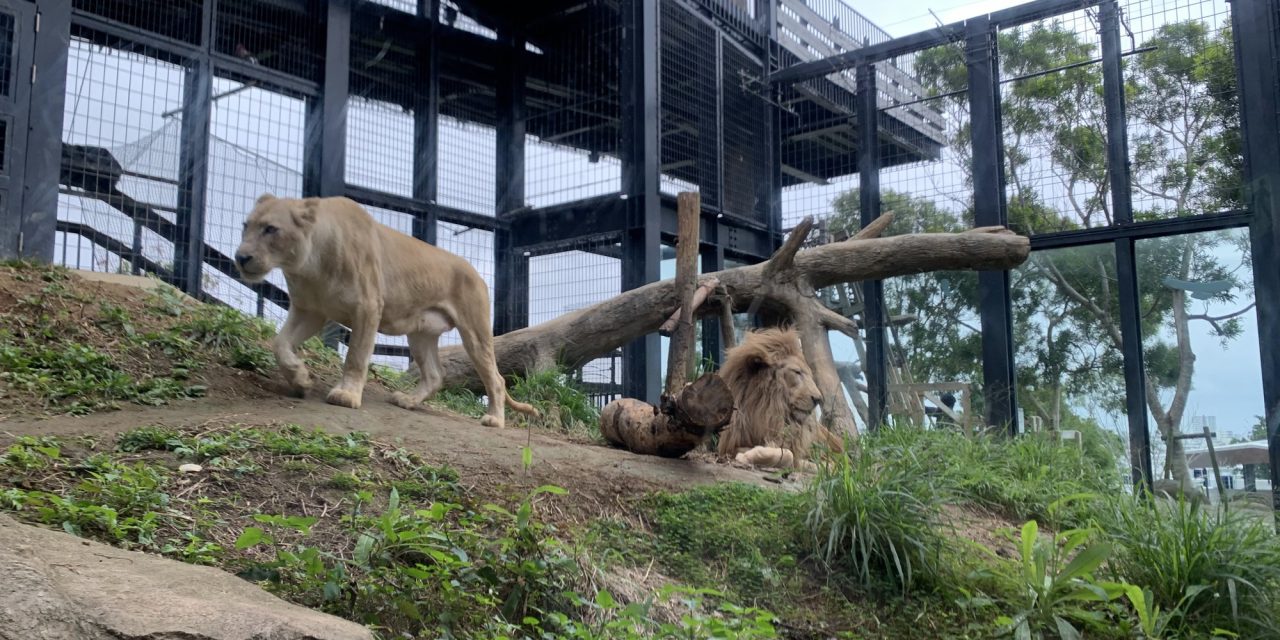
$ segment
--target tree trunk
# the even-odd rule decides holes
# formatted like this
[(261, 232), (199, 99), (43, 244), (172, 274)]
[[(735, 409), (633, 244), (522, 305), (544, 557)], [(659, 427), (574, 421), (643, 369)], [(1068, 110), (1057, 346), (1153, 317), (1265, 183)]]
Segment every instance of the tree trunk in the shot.
[[(826, 309), (817, 299), (814, 291), (837, 284), (944, 270), (1009, 270), (1023, 263), (1029, 255), (1029, 239), (1000, 227), (979, 228), (960, 233), (925, 233), (876, 238), (893, 217), (888, 213), (850, 239), (798, 252), (799, 240), (764, 263), (730, 269), (702, 276), (700, 282), (716, 278), (737, 312), (749, 310), (796, 321), (805, 341), (806, 355), (822, 390), (824, 420), (833, 433), (856, 433), (851, 413), (840, 389), (825, 330), (833, 328), (848, 332), (855, 330), (852, 321)], [(633, 289), (613, 298), (541, 324), (499, 336), (493, 342), (499, 368), (504, 374), (520, 374), (558, 366), (573, 369), (658, 329), (678, 306), (674, 281), (668, 280)], [(453, 346), (439, 351), (445, 386), (483, 390), (463, 348)], [(702, 312), (720, 311), (721, 304), (703, 304)]]
[(670, 339), (666, 387), (667, 396), (675, 396), (693, 376), (692, 356), (695, 333), (694, 328), (694, 294), (697, 287), (697, 265), (699, 242), (700, 198), (697, 192), (682, 192), (678, 196), (679, 231), (677, 249), (676, 282), (676, 297), (679, 302), (678, 319)]
[[(959, 233), (924, 233), (869, 239), (852, 239), (799, 252), (794, 261), (794, 276), (804, 277), (813, 288), (934, 271), (961, 270), (1007, 270), (1019, 266), (1029, 255), (1029, 239), (1005, 230), (988, 228)], [(505, 374), (521, 374), (560, 365), (573, 369), (656, 330), (677, 306), (673, 281), (665, 280), (633, 289), (613, 298), (534, 326), (495, 337), (494, 346), (500, 370)], [(734, 311), (746, 311), (762, 292), (764, 264), (754, 264), (704, 275), (700, 280), (715, 276), (733, 301)], [(461, 345), (440, 349), (444, 386), (483, 390), (472, 365)]]

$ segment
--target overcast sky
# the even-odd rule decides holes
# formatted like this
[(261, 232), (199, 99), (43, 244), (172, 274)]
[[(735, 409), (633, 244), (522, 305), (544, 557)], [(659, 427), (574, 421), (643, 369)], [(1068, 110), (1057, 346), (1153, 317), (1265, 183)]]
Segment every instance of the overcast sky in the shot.
[[(64, 140), (109, 147), (128, 170), (176, 180), (178, 119), (161, 115), (180, 106), (183, 73), (176, 67), (75, 43), (70, 57)], [(238, 242), (240, 222), (260, 192), (300, 196), (304, 117), (303, 102), (254, 88), (218, 100), (214, 110), (206, 241), (229, 255)], [(1197, 355), (1195, 386), (1187, 416), (1215, 415), (1219, 432), (1246, 431), (1262, 407), (1254, 313), (1244, 315), (1245, 333), (1223, 352), (1201, 322), (1192, 326)], [(410, 196), (412, 163), (412, 116), (382, 106), (353, 101), (349, 113), (348, 182)], [(530, 322), (541, 322), (618, 294), (619, 267), (616, 260), (576, 251), (532, 260)], [(495, 143), (493, 133), (446, 119), (441, 124), (441, 203), (492, 216), (494, 204), (491, 170)], [(527, 178), (530, 203), (537, 206), (618, 190), (619, 165), (608, 157), (593, 163), (585, 154), (529, 141)], [(1007, 0), (963, 1), (900, 0), (896, 2), (849, 2), (852, 7), (896, 37), (1016, 4)], [(967, 192), (953, 153), (939, 163), (884, 171), (881, 178), (885, 187), (931, 198), (952, 211), (963, 207), (952, 198)], [(1217, 26), (1226, 15), (1223, 1), (1144, 0), (1124, 3), (1129, 26), (1141, 35), (1150, 33), (1164, 20), (1204, 19)], [(492, 233), (442, 224), (439, 245), (469, 259), (493, 286)], [(786, 227), (808, 214), (826, 215), (835, 196), (858, 183), (854, 175), (825, 187), (803, 186), (784, 192)], [(132, 228), (121, 215), (92, 200), (63, 196), (61, 218), (88, 221), (128, 243)], [(125, 177), (120, 188), (140, 200), (167, 207), (176, 206), (176, 188), (162, 181)], [(220, 297), (250, 313), (257, 303), (249, 291), (229, 278), (211, 273), (211, 285)], [(87, 268), (96, 260), (86, 243), (72, 243), (57, 247), (67, 263)], [(171, 250), (147, 232), (147, 254), (160, 261), (171, 260)], [(409, 216), (373, 209), (381, 221), (408, 233)], [(838, 360), (856, 360), (851, 342), (839, 335), (832, 340)], [(217, 80), (215, 94), (240, 86), (233, 82)], [(98, 252), (94, 269), (115, 267)], [(267, 304), (267, 316), (281, 322), (282, 311)], [(598, 375), (607, 375), (607, 362), (593, 365)], [(1078, 29), (1088, 29), (1087, 18), (1074, 21)], [(445, 337), (443, 344), (456, 343), (456, 333)], [(403, 344), (403, 339), (387, 338), (383, 342)], [(1234, 310), (1214, 307), (1210, 314)], [(667, 179), (668, 191), (680, 189)], [(1252, 290), (1239, 293), (1252, 301)], [(1223, 258), (1239, 263), (1238, 254)], [(664, 277), (674, 265), (665, 263)], [(1121, 428), (1124, 421), (1107, 419)], [(283, 286), (278, 272), (272, 279)]]

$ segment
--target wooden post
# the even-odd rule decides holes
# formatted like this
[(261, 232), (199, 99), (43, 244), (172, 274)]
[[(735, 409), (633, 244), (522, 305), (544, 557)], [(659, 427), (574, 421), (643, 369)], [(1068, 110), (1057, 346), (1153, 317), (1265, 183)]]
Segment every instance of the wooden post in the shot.
[(700, 194), (696, 192), (682, 192), (677, 195), (678, 211), (678, 235), (675, 284), (676, 296), (680, 304), (679, 319), (671, 336), (667, 372), (666, 395), (675, 397), (693, 376), (692, 351), (695, 333), (693, 324), (694, 310), (693, 298), (697, 283), (697, 262), (699, 251)]

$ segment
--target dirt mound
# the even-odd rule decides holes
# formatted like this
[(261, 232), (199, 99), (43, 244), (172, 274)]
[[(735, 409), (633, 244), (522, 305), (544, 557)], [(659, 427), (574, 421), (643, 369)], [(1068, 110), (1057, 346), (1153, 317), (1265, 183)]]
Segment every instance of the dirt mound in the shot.
[[(304, 399), (286, 397), (267, 360), (265, 331), (228, 310), (196, 303), (167, 287), (145, 290), (133, 285), (86, 279), (66, 270), (22, 265), (0, 267), (0, 333), (19, 345), (41, 342), (44, 348), (14, 349), (24, 353), (46, 353), (40, 362), (26, 362), (29, 375), (0, 374), (0, 429), (14, 435), (92, 435), (103, 437), (153, 424), (173, 427), (296, 424), (337, 433), (367, 432), (375, 438), (412, 449), (431, 463), (453, 465), (467, 482), (486, 488), (554, 483), (578, 495), (582, 511), (607, 512), (623, 497), (654, 489), (681, 489), (693, 484), (733, 480), (762, 484), (767, 474), (719, 464), (699, 455), (685, 461), (635, 455), (601, 445), (571, 442), (552, 434), (509, 427), (500, 431), (483, 427), (476, 421), (426, 407), (410, 412), (389, 403), (390, 392), (372, 379), (361, 410), (344, 409), (323, 403), (323, 392), (338, 379), (338, 362), (312, 351), (307, 359), (317, 378), (317, 387)], [(130, 391), (160, 381), (175, 391), (166, 397), (129, 395)], [(125, 390), (113, 395), (101, 377), (117, 375)], [(530, 446), (534, 462), (528, 470), (522, 465), (522, 449)], [(86, 379), (82, 372), (99, 364), (106, 373)], [(85, 353), (101, 355), (101, 362), (90, 354), (91, 366), (84, 365)], [(66, 381), (84, 378), (82, 388)]]

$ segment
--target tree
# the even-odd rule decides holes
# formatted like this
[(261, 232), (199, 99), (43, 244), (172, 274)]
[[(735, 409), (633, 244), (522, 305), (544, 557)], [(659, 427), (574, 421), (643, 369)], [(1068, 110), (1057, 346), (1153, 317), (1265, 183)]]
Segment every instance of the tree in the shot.
[[(1107, 164), (1107, 137), (1100, 65), (1087, 63), (1099, 55), (1096, 46), (1056, 19), (1001, 32), (998, 37), (1002, 78), (1023, 78), (1002, 84), (1002, 114), (1010, 224), (1016, 231), (1034, 233), (1079, 229), (1114, 223), (1115, 217)], [(1135, 217), (1148, 220), (1239, 208), (1242, 161), (1231, 33), (1198, 20), (1161, 26), (1142, 46), (1155, 49), (1125, 60)], [(1111, 398), (1099, 408), (1112, 414), (1123, 412), (1123, 370), (1114, 254), (1105, 246), (1037, 253), (1014, 275), (1013, 288), (1020, 398), (1024, 406), (1060, 428), (1083, 421), (1082, 400), (1091, 397)], [(1236, 298), (1252, 287), (1248, 262), (1228, 256), (1244, 236), (1216, 233), (1142, 241), (1137, 254), (1142, 328), (1147, 369), (1146, 403), (1169, 450), (1166, 467), (1186, 488), (1192, 484), (1180, 441), (1167, 439), (1179, 430), (1191, 391), (1195, 362), (1190, 325), (1204, 322), (1224, 344), (1241, 334), (1239, 317), (1253, 308)], [(976, 317), (976, 280), (969, 274), (921, 274), (900, 291), (887, 285), (890, 307), (927, 311), (926, 317), (906, 333), (911, 364), (926, 378), (942, 375), (977, 377), (981, 351), (977, 332), (964, 330)], [(923, 84), (953, 123), (947, 142), (955, 163), (972, 184), (966, 67), (961, 43), (921, 52), (914, 64)], [(957, 229), (972, 220), (972, 200), (946, 211), (930, 198), (885, 191), (881, 209), (896, 211), (902, 224)], [(834, 216), (856, 227), (857, 196), (852, 191), (833, 202)], [(1212, 313), (1221, 306), (1232, 306), (1226, 313)]]

